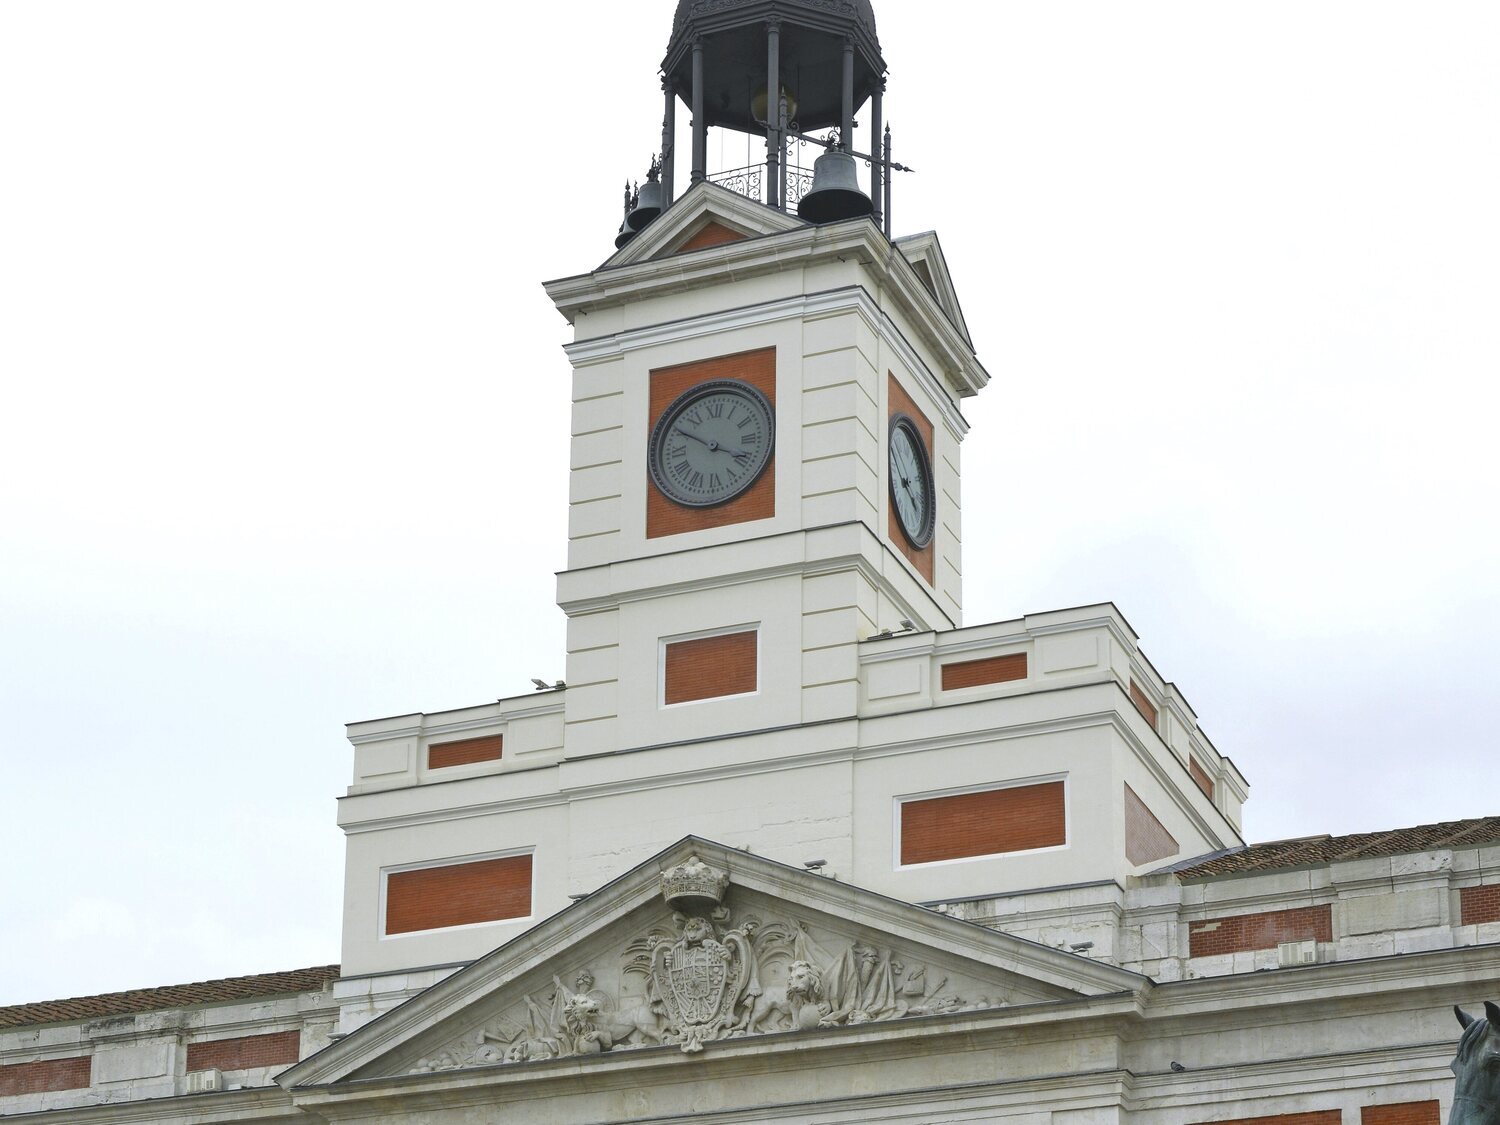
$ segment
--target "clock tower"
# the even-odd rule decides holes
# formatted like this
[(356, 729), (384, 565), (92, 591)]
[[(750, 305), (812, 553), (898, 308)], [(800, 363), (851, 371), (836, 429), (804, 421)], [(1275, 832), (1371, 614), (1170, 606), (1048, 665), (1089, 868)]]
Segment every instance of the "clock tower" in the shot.
[[(398, 715), (351, 726), (356, 776), (339, 814), (348, 838), (344, 972), (388, 980), (394, 997), (423, 973), (479, 956), (691, 834), (914, 902), (952, 902), (1050, 887), (1115, 886), (1175, 855), (1198, 855), (1236, 844), (1244, 781), (1204, 736), (1184, 698), (1145, 661), (1129, 623), (1109, 604), (974, 626), (962, 622), (961, 403), (987, 386), (936, 235), (893, 232), (891, 136), (882, 119), (886, 71), (867, 0), (680, 0), (663, 62), (663, 145), (598, 266), (545, 284), (567, 324), (571, 396), (569, 551), (556, 591), (567, 622), (566, 680), (554, 688), (438, 714)], [(765, 163), (721, 171), (706, 164), (710, 128), (763, 137)], [(675, 153), (678, 107), (688, 108), (689, 149)]]

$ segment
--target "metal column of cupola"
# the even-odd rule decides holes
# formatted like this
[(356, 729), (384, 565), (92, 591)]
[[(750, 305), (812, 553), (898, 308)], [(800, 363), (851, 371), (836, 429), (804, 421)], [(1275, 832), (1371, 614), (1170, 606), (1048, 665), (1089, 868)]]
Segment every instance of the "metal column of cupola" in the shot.
[[(768, 205), (817, 224), (868, 215), (890, 236), (890, 172), (905, 168), (890, 161), (890, 131), (882, 119), (886, 72), (870, 0), (679, 0), (661, 72), (665, 102), (660, 159), (653, 159), (645, 184), (626, 190), (624, 219), (615, 245), (622, 247), (672, 204), (677, 184), (676, 113), (679, 98), (690, 110), (692, 143), (687, 163), (690, 184), (711, 179)], [(707, 168), (708, 129), (712, 126), (766, 138), (765, 164), (711, 176)], [(800, 140), (824, 147), (810, 178), (788, 164), (789, 143)], [(856, 114), (868, 103), (870, 110), (870, 134), (857, 137)], [(871, 168), (868, 194), (859, 183), (858, 162)]]

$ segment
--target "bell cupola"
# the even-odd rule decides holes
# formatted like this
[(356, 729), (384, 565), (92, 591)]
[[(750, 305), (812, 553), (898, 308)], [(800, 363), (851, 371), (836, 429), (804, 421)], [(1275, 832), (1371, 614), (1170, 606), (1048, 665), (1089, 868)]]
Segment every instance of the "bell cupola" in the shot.
[[(678, 177), (685, 171), (689, 184), (710, 180), (766, 205), (818, 224), (869, 215), (889, 235), (890, 169), (889, 132), (882, 118), (886, 68), (880, 49), (873, 10), (868, 0), (679, 0), (661, 73), (665, 101), (658, 187), (653, 176), (650, 200), (662, 209), (638, 213), (635, 197), (627, 195), (627, 218), (616, 244), (622, 247), (674, 201)], [(738, 168), (710, 169), (708, 140), (711, 127), (765, 140), (764, 159)], [(691, 148), (680, 160), (676, 148), (678, 101), (689, 109)], [(815, 163), (802, 152), (809, 147), (820, 154)], [(865, 130), (857, 116), (868, 107)], [(861, 166), (868, 168), (867, 186), (861, 182)]]

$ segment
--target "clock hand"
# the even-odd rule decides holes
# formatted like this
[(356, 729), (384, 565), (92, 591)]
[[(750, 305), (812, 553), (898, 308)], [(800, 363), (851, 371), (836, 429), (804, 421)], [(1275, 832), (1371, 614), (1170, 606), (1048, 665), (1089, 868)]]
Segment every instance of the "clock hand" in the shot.
[(704, 444), (711, 451), (722, 451), (736, 457), (747, 456), (751, 455), (747, 451), (723, 445), (713, 440), (706, 439), (695, 433), (685, 430), (679, 425), (674, 424), (673, 428), (675, 432)]

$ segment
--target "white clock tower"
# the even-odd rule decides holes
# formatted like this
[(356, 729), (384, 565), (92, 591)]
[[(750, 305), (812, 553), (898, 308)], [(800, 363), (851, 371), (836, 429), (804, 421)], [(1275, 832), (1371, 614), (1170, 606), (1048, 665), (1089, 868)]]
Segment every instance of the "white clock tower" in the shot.
[[(885, 71), (868, 2), (681, 0), (662, 70), (666, 105), (662, 160), (632, 199), (610, 258), (545, 288), (573, 331), (569, 552), (557, 599), (568, 619), (565, 687), (465, 709), (355, 723), (356, 776), (339, 818), (349, 837), (343, 973), (388, 982), (391, 998), (503, 943), (690, 834), (915, 902), (944, 903), (1061, 887), (1110, 887), (1175, 855), (1197, 855), (1237, 843), (1244, 780), (1205, 738), (1187, 701), (1145, 661), (1129, 623), (1109, 604), (966, 628), (962, 623), (961, 402), (987, 385), (936, 235), (891, 236), (889, 134), (882, 126)], [(765, 165), (712, 174), (705, 157), (710, 126), (765, 136)], [(830, 130), (811, 176), (788, 162), (789, 142), (807, 146), (814, 130)], [(678, 162), (672, 149), (679, 101), (692, 112), (691, 160)], [(859, 114), (879, 153), (849, 146)]]

